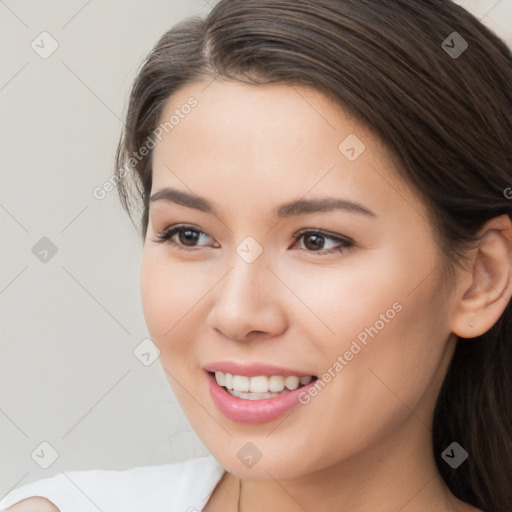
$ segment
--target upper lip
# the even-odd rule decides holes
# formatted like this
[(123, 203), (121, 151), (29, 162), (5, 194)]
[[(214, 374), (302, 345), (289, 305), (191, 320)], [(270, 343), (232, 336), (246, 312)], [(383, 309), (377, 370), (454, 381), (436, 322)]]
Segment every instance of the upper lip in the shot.
[(294, 369), (286, 368), (263, 363), (254, 362), (249, 364), (239, 363), (232, 361), (219, 361), (210, 363), (204, 366), (204, 370), (211, 372), (220, 371), (234, 375), (253, 377), (258, 376), (284, 376), (296, 376), (300, 377), (305, 376), (314, 376), (314, 374)]

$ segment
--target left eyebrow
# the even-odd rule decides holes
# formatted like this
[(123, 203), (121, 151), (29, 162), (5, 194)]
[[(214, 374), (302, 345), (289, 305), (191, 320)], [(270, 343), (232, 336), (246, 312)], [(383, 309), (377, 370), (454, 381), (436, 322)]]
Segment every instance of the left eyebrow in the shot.
[[(366, 207), (359, 203), (344, 199), (328, 197), (313, 199), (302, 199), (296, 200), (279, 205), (273, 210), (275, 215), (280, 218), (313, 213), (340, 210), (369, 216), (378, 217), (375, 213)], [(192, 208), (219, 216), (219, 213), (212, 203), (206, 199), (186, 192), (166, 187), (154, 193), (150, 198), (150, 202), (165, 201)]]
[(347, 200), (338, 198), (325, 197), (322, 198), (306, 200), (302, 199), (283, 204), (279, 206), (275, 209), (276, 215), (281, 218), (297, 215), (338, 210), (343, 210), (351, 213), (355, 213), (369, 216), (378, 217), (375, 213), (361, 204)]

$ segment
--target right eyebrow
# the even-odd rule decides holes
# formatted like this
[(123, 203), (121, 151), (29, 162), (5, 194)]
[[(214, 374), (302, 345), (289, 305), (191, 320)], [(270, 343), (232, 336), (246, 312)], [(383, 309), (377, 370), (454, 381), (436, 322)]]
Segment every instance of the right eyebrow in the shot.
[(209, 201), (204, 198), (166, 187), (154, 193), (150, 198), (150, 202), (163, 201), (174, 203), (183, 206), (196, 209), (208, 213), (218, 215), (217, 211)]

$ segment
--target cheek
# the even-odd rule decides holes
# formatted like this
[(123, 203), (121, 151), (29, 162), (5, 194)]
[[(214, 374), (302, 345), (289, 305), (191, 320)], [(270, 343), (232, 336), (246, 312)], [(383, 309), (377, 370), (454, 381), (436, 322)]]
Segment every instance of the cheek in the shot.
[(147, 326), (154, 342), (162, 349), (164, 345), (170, 343), (176, 331), (182, 323), (186, 323), (187, 313), (189, 313), (198, 299), (198, 284), (194, 282), (194, 273), (184, 272), (180, 265), (170, 261), (154, 249), (150, 248), (144, 251), (140, 273), (140, 287), (142, 307)]
[(379, 258), (373, 256), (342, 259), (339, 266), (298, 263), (293, 261), (280, 269), (281, 278), (292, 290), (298, 300), (294, 299), (301, 313), (294, 320), (304, 328), (308, 328), (305, 319), (310, 318), (311, 328), (315, 327), (315, 334), (313, 338), (317, 344), (321, 344), (334, 355), (342, 353), (349, 348), (351, 341), (359, 335), (362, 342), (370, 336), (365, 331), (376, 324), (379, 332), (387, 327), (399, 313), (396, 309), (401, 309), (398, 303), (404, 294), (405, 285), (396, 277), (404, 274), (398, 271), (399, 263), (395, 259), (385, 263), (381, 254)]
[(149, 250), (145, 248), (143, 254), (142, 262), (140, 272), (140, 284), (141, 300), (143, 312), (148, 329), (154, 342), (159, 344), (159, 339), (163, 330), (163, 317), (162, 312), (165, 308), (165, 297), (163, 290), (165, 286), (161, 275), (162, 273), (157, 263)]
[(396, 255), (380, 254), (379, 258), (358, 267), (351, 267), (349, 260), (336, 273), (332, 268), (312, 266), (308, 269), (304, 267), (301, 272), (289, 266), (283, 276), (294, 292), (306, 305), (309, 310), (303, 318), (310, 318), (309, 327), (305, 321), (297, 322), (310, 333), (310, 339), (315, 343), (318, 353), (323, 354), (320, 369), (329, 381), (336, 396), (335, 402), (354, 411), (380, 411), (385, 416), (396, 408), (402, 408), (401, 401), (413, 406), (429, 386), (439, 366), (448, 332), (443, 318), (447, 315), (438, 293), (439, 283), (434, 279), (427, 280), (411, 294), (415, 283), (421, 282), (425, 276), (416, 263), (405, 262)]
[(359, 335), (353, 338), (361, 348), (344, 369), (336, 392), (339, 403), (345, 405), (352, 410), (358, 409), (361, 415), (360, 424), (371, 424), (391, 426), (414, 410), (416, 417), (426, 425), (429, 421), (429, 408), (425, 406), (437, 395), (441, 367), (445, 356), (445, 347), (447, 332), (443, 324), (443, 312), (436, 297), (435, 290), (431, 289), (414, 297), (405, 295), (397, 301), (401, 306), (392, 319), (385, 313), (384, 318), (388, 317), (388, 322), (371, 320), (371, 324), (358, 332), (364, 335), (365, 342), (361, 344)]

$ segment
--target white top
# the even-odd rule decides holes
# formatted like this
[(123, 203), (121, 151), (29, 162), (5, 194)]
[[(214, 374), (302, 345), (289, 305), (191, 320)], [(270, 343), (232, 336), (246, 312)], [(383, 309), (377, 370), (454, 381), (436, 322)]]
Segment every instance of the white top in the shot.
[(61, 512), (198, 512), (202, 511), (215, 487), (223, 475), (225, 470), (212, 455), (178, 463), (155, 466), (140, 467), (124, 470), (91, 470), (62, 472), (54, 476), (36, 481), (13, 490), (0, 501), (0, 512), (27, 497), (40, 496), (47, 498), (57, 506)]

